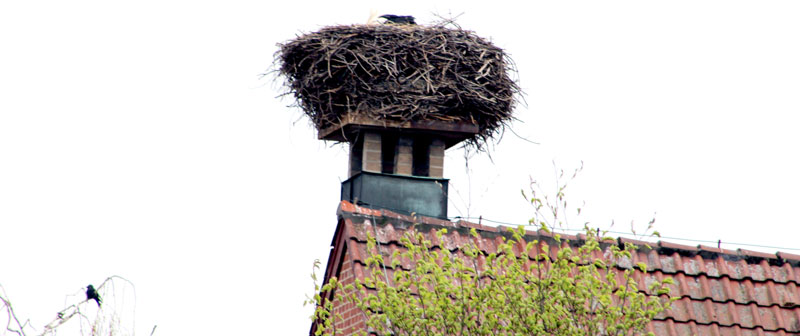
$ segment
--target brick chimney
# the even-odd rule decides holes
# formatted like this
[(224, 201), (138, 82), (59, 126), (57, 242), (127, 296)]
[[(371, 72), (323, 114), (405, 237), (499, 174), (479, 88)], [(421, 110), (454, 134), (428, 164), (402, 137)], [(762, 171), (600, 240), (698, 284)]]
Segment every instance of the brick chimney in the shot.
[(509, 56), (500, 48), (470, 31), (438, 25), (341, 25), (327, 27), (281, 44), (278, 56), (279, 73), (286, 77), (286, 87), (318, 130), (319, 139), (350, 143), (350, 155), (347, 180), (342, 183), (342, 199), (361, 206), (443, 218), (447, 217), (447, 197), (448, 181), (444, 175), (444, 154), (446, 149), (466, 140), (478, 145), (495, 135), (510, 120), (519, 88), (512, 76), (515, 70)]
[(443, 178), (443, 168), (445, 143), (441, 138), (430, 136), (423, 136), (401, 135), (396, 132), (381, 132), (373, 130), (355, 134), (357, 138), (350, 143), (350, 151), (349, 176), (351, 177), (361, 172), (366, 172), (439, 178)]
[(445, 150), (478, 133), (478, 127), (469, 123), (433, 121), (409, 122), (378, 121), (369, 119), (362, 115), (347, 117), (340, 125), (319, 131), (319, 138), (324, 140), (345, 141), (349, 143), (350, 153), (348, 172), (349, 179), (342, 183), (342, 199), (364, 206), (442, 218), (447, 218), (447, 194), (448, 180), (444, 178), (444, 156)]

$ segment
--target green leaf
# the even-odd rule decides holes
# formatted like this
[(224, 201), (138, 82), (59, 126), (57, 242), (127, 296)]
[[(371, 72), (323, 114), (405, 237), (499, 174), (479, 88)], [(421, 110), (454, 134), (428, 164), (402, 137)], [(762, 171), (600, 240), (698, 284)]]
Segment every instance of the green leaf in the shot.
[[(645, 334), (647, 323), (670, 306), (678, 297), (663, 297), (671, 292), (667, 286), (675, 284), (672, 278), (651, 282), (647, 288), (639, 288), (633, 272), (647, 272), (647, 264), (638, 261), (632, 270), (613, 267), (612, 260), (631, 257), (636, 246), (628, 243), (619, 246), (612, 237), (600, 237), (586, 225), (584, 229), (587, 237), (583, 244), (559, 244), (550, 239), (528, 241), (524, 227), (510, 228), (496, 236), (496, 250), (480, 251), (468, 235), (477, 238), (494, 234), (470, 228), (468, 234), (461, 230), (451, 230), (455, 241), (466, 242), (454, 251), (443, 249), (430, 241), (431, 235), (442, 236), (448, 232), (443, 228), (422, 232), (413, 226), (407, 229), (389, 257), (385, 246), (378, 245), (368, 229), (364, 277), (339, 279), (332, 277), (320, 287), (315, 283), (314, 294), (307, 296), (304, 303), (316, 307), (312, 317), (316, 326), (316, 334), (330, 336), (344, 334), (338, 327), (352, 309), (366, 317), (363, 327), (348, 334), (366, 335), (368, 330), (383, 335), (558, 335)], [(551, 204), (547, 197), (539, 198), (538, 184), (532, 183), (532, 202), (537, 213), (528, 224), (538, 224), (546, 232), (552, 232), (546, 223), (557, 225), (566, 219), (552, 217), (569, 213), (563, 187), (559, 186), (556, 204)], [(388, 276), (384, 268), (384, 260), (394, 268)], [(316, 264), (311, 279), (317, 279)]]

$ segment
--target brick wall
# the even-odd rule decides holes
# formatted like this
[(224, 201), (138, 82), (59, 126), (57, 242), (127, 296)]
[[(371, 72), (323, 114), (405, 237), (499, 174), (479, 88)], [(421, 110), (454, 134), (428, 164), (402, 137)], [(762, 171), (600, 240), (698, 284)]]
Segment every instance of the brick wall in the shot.
[(364, 132), (361, 139), (350, 145), (349, 176), (357, 174), (362, 171), (369, 172), (419, 176), (427, 176), (437, 178), (442, 178), (444, 174), (444, 164), (445, 144), (443, 140), (437, 138), (417, 137), (405, 135), (396, 136), (389, 134), (382, 134), (375, 132)]
[(395, 162), (396, 174), (403, 175), (412, 175), (412, 165), (413, 161), (412, 154), (412, 149), (413, 141), (410, 137), (402, 136), (398, 140)]
[(443, 168), (444, 163), (445, 145), (443, 141), (439, 139), (433, 139), (430, 145), (429, 156), (430, 154), (429, 163), (429, 177), (442, 178), (444, 173)]
[[(336, 292), (334, 299), (334, 313), (339, 316), (334, 323), (337, 335), (352, 335), (361, 330), (365, 330), (366, 327), (364, 314), (356, 307), (354, 303), (342, 298), (341, 292)], [(353, 284), (355, 280), (353, 270), (351, 256), (347, 254), (344, 261), (341, 266), (341, 271), (338, 277), (339, 281), (344, 285)]]
[(375, 172), (379, 173), (382, 171), (381, 136), (377, 133), (365, 132), (364, 135), (362, 166), (362, 171)]

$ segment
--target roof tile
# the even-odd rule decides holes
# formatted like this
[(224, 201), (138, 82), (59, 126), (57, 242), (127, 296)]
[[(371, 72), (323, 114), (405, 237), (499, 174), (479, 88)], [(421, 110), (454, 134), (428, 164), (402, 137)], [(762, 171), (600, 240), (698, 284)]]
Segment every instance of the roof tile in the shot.
[(458, 226), (462, 227), (473, 228), (480, 231), (491, 232), (500, 232), (500, 228), (498, 227), (494, 227), (473, 223), (467, 221), (461, 220), (460, 220), (455, 224)]
[(777, 255), (776, 254), (772, 254), (761, 252), (743, 249), (737, 249), (737, 252), (739, 255), (753, 257), (768, 259), (776, 259)]
[(800, 255), (783, 252), (779, 252), (775, 254), (781, 259), (793, 261), (798, 262), (800, 262)]
[(674, 326), (676, 333), (673, 335), (697, 335), (697, 329), (695, 324), (693, 323), (681, 323), (679, 324), (675, 324)]
[(686, 274), (695, 275), (706, 273), (705, 269), (705, 265), (700, 255), (693, 255), (695, 256), (682, 258), (683, 265), (682, 268)]
[(678, 244), (670, 242), (662, 241), (658, 241), (658, 246), (665, 249), (680, 250), (693, 250), (696, 249), (692, 246)]
[(713, 247), (704, 245), (700, 244), (702, 245), (697, 245), (697, 250), (701, 252), (716, 253), (721, 254), (736, 255), (737, 253), (736, 251), (732, 250), (725, 249), (720, 247)]
[[(634, 279), (643, 291), (649, 291), (649, 284), (672, 277), (675, 284), (668, 285), (671, 296), (679, 298), (668, 311), (660, 313), (647, 329), (657, 335), (787, 335), (800, 333), (800, 256), (781, 252), (774, 255), (742, 249), (735, 251), (705, 246), (696, 247), (660, 241), (649, 249), (643, 247), (645, 242), (619, 238), (618, 242), (631, 242), (641, 247), (628, 259), (620, 259), (621, 267), (630, 269), (635, 263), (643, 262), (647, 264), (647, 274), (634, 268)], [(377, 235), (382, 255), (388, 256), (397, 251), (405, 251), (399, 241), (415, 222), (427, 225), (418, 231), (443, 248), (453, 251), (467, 244), (474, 244), (484, 252), (493, 253), (504, 240), (505, 229), (461, 221), (454, 223), (432, 218), (404, 216), (389, 211), (369, 209), (342, 202), (339, 207), (340, 225), (344, 226), (338, 239), (346, 239), (343, 247), (353, 261), (352, 265), (355, 276), (362, 279), (366, 276), (367, 235)], [(528, 231), (526, 241), (540, 241), (529, 255), (533, 258), (545, 244), (549, 246), (551, 258), (561, 248), (577, 249), (574, 244), (568, 244), (566, 240), (581, 241), (585, 236), (562, 235), (562, 244), (555, 244), (553, 234), (542, 231)], [(439, 228), (449, 228), (448, 233), (438, 240), (433, 233)], [(405, 270), (413, 267), (412, 261), (405, 257), (400, 264)], [(472, 237), (465, 229), (475, 228), (480, 235)], [(519, 252), (525, 247), (520, 244), (513, 247)], [(338, 262), (329, 260), (329, 267), (335, 267)], [(388, 267), (386, 275), (390, 277), (394, 270)], [(598, 252), (594, 258), (604, 257), (604, 252)], [(621, 281), (623, 273), (617, 272), (616, 277)], [(479, 258), (479, 266), (485, 262), (485, 258)]]

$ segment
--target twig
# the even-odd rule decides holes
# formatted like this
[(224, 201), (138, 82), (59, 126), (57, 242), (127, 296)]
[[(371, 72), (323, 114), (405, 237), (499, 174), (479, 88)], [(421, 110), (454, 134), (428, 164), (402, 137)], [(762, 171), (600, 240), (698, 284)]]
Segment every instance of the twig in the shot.
[[(23, 325), (17, 317), (10, 302), (4, 297), (0, 295), (0, 301), (2, 301), (5, 309), (6, 309), (8, 317), (8, 322), (6, 326), (6, 330), (18, 334), (16, 335), (25, 336), (24, 327), (28, 324), (27, 320)], [(16, 323), (18, 329), (14, 330), (11, 326), (12, 320)]]
[(513, 118), (511, 113), (520, 96), (521, 90), (511, 75), (516, 73), (516, 67), (508, 55), (500, 48), (470, 31), (462, 30), (452, 19), (430, 26), (365, 25), (333, 26), (300, 36), (280, 45), (272, 68), (283, 77), (286, 90), (319, 130), (339, 125), (346, 115), (357, 114), (380, 121), (438, 121), (467, 123), (478, 126), (478, 133), (467, 139), (467, 143), (479, 150), (491, 139), (495, 138)]

